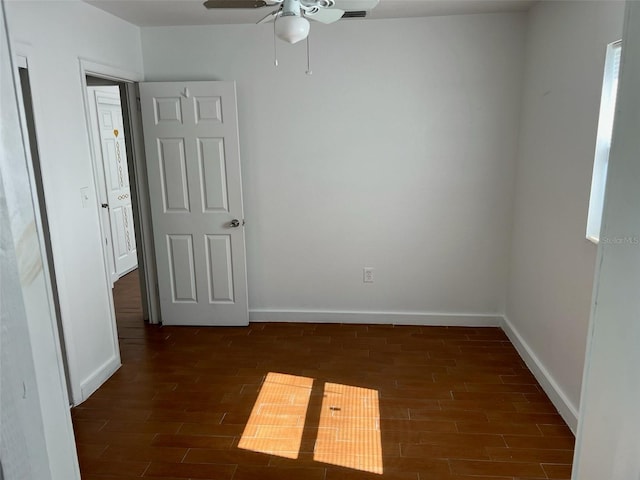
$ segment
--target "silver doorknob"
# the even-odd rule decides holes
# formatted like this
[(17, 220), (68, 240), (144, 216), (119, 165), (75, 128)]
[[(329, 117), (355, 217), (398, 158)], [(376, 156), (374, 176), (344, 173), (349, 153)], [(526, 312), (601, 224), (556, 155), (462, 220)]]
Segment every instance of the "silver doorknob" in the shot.
[(230, 221), (230, 227), (236, 228), (240, 226), (240, 221), (238, 219), (234, 219)]

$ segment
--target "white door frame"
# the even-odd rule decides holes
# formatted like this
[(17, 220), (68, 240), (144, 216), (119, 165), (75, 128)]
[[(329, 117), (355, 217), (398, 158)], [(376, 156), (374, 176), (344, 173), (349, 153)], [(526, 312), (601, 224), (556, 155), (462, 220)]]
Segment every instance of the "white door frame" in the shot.
[[(85, 121), (92, 159), (94, 186), (99, 185), (96, 170), (96, 142), (93, 137), (90, 120), (89, 96), (87, 88), (87, 75), (117, 82), (127, 84), (127, 92), (129, 113), (123, 111), (123, 119), (127, 125), (126, 132), (133, 142), (132, 148), (133, 154), (128, 160), (130, 169), (134, 174), (130, 179), (132, 196), (135, 200), (133, 207), (135, 211), (136, 223), (135, 227), (137, 240), (140, 246), (138, 254), (143, 260), (146, 291), (142, 293), (146, 298), (146, 313), (149, 319), (149, 323), (156, 324), (160, 323), (155, 275), (155, 258), (153, 252), (153, 240), (151, 230), (151, 215), (148, 200), (149, 196), (146, 181), (146, 164), (144, 154), (141, 123), (135, 118), (137, 111), (137, 99), (131, 97), (131, 91), (129, 87), (143, 80), (142, 74), (125, 70), (84, 58), (80, 58), (80, 80), (82, 87), (82, 94), (85, 110)], [(109, 291), (114, 337), (116, 348), (118, 342), (113, 303), (113, 292)], [(105, 265), (105, 274), (108, 278), (108, 284), (111, 284), (107, 255), (103, 254)], [(107, 233), (100, 222), (100, 231), (102, 239)], [(100, 206), (96, 204), (94, 208), (102, 210)], [(102, 245), (103, 253), (106, 245)]]
[[(127, 72), (79, 58), (82, 91), (82, 95), (85, 111), (85, 124), (90, 145), (91, 161), (93, 177), (93, 191), (97, 191), (100, 184), (98, 174), (96, 167), (97, 161), (95, 153), (96, 143), (92, 133), (91, 122), (91, 117), (86, 79), (86, 75), (94, 75), (100, 77), (106, 77), (112, 80), (121, 82), (126, 81), (135, 81), (139, 78), (138, 74)], [(111, 321), (111, 334), (114, 351), (119, 353), (119, 346), (115, 312), (115, 308), (112, 289), (108, 287), (109, 310), (109, 314)], [(112, 285), (110, 270), (108, 263), (108, 254), (104, 245), (101, 241), (101, 247), (103, 260), (106, 285)], [(100, 205), (95, 201), (94, 206), (98, 218), (102, 218), (103, 213)], [(102, 220), (99, 224), (101, 240), (110, 233), (105, 231)]]
[[(128, 135), (133, 141), (132, 150), (133, 155), (128, 159), (130, 171), (134, 173), (130, 179), (132, 197), (137, 200), (133, 202), (134, 220), (136, 224), (136, 240), (145, 274), (143, 275), (146, 287), (147, 305), (147, 314), (150, 323), (156, 324), (160, 323), (155, 274), (155, 258), (153, 252), (153, 247), (150, 211), (148, 207), (148, 187), (146, 183), (146, 163), (144, 159), (144, 153), (141, 126), (135, 117), (137, 112), (137, 98), (131, 98), (129, 88), (126, 93), (129, 98), (129, 112), (123, 111), (123, 119), (128, 127)], [(91, 150), (94, 182), (94, 189), (98, 185), (99, 179), (97, 175), (96, 142), (93, 137), (90, 119), (90, 99), (88, 94), (86, 78), (89, 75), (120, 83), (134, 84), (143, 80), (142, 74), (125, 70), (83, 58), (79, 58), (80, 76), (85, 113), (85, 122)], [(115, 320), (115, 314), (112, 290), (107, 293), (110, 299), (113, 330), (116, 349), (118, 349), (117, 331)], [(105, 245), (102, 245), (105, 268), (108, 284), (112, 284), (109, 272), (108, 258), (105, 249)], [(101, 238), (107, 235), (101, 222), (100, 222)], [(95, 208), (101, 210), (101, 206), (96, 203)], [(103, 214), (99, 210), (98, 215)]]
[(124, 138), (132, 143), (130, 147), (131, 155), (129, 172), (130, 176), (130, 188), (134, 213), (133, 217), (139, 259), (144, 260), (138, 264), (139, 272), (145, 283), (145, 291), (140, 293), (147, 297), (143, 304), (144, 314), (151, 324), (161, 324), (161, 317), (157, 284), (157, 273), (153, 235), (149, 189), (142, 122), (139, 100), (139, 83), (129, 83), (124, 85), (126, 92), (127, 106), (128, 111), (123, 117), (125, 130), (130, 133)]

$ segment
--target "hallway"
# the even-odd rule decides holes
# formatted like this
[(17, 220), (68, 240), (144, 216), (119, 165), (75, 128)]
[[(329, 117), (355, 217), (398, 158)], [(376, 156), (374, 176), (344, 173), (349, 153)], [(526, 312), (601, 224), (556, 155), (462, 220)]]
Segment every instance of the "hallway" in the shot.
[(116, 312), (116, 319), (118, 330), (118, 335), (121, 344), (127, 339), (144, 338), (145, 324), (142, 308), (138, 269), (135, 269), (115, 282), (113, 290), (114, 303)]

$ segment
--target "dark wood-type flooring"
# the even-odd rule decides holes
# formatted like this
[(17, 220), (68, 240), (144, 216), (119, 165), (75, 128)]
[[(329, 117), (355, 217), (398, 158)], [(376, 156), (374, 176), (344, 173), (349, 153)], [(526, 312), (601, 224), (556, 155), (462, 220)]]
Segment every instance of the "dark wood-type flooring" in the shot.
[(108, 382), (72, 413), (83, 480), (179, 479), (254, 480), (362, 480), (493, 480), (570, 479), (574, 437), (500, 329), (284, 323), (260, 323), (241, 328), (162, 327), (143, 325), (136, 271), (116, 283), (114, 287), (123, 366)]

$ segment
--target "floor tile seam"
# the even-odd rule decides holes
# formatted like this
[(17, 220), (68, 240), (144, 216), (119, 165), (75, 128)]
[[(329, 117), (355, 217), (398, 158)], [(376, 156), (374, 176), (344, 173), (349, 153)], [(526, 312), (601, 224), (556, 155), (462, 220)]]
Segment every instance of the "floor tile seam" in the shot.
[(189, 453), (192, 449), (193, 448), (189, 447), (185, 449), (185, 452), (182, 458), (179, 463), (189, 463), (184, 461), (186, 457), (187, 457)]
[(146, 468), (144, 470), (140, 476), (140, 477), (144, 477), (145, 473), (147, 472), (151, 465), (151, 461), (150, 460), (147, 464)]

